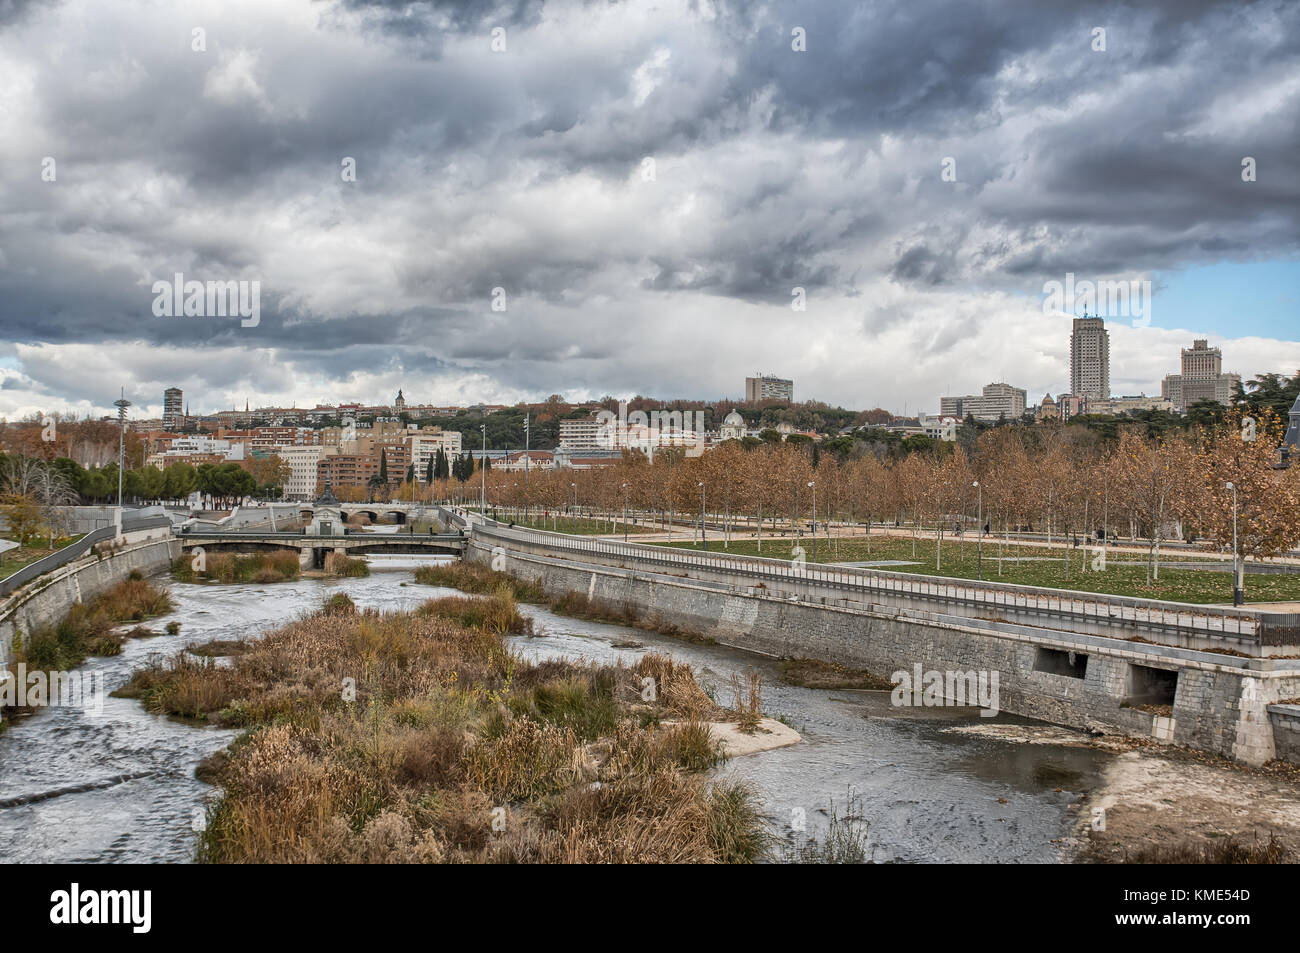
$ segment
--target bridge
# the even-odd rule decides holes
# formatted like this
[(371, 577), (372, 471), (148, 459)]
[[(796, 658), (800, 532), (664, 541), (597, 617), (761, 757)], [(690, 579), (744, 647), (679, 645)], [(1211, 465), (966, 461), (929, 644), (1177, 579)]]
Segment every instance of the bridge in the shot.
[[(405, 524), (413, 518), (419, 519), (428, 515), (432, 508), (423, 503), (351, 503), (333, 504), (331, 508), (339, 509), (343, 523), (354, 522), (358, 516), (366, 516), (373, 525), (388, 519), (397, 524)], [(313, 520), (316, 510), (316, 504), (309, 502), (303, 502), (298, 505), (298, 515), (305, 521)]]
[(326, 554), (332, 552), (360, 555), (376, 553), (460, 555), (464, 550), (467, 538), (459, 533), (431, 533), (425, 534), (348, 532), (344, 534), (322, 535), (303, 532), (214, 532), (200, 531), (177, 534), (183, 550), (202, 549), (206, 552), (262, 552), (284, 550), (298, 551), (302, 568), (323, 568)]

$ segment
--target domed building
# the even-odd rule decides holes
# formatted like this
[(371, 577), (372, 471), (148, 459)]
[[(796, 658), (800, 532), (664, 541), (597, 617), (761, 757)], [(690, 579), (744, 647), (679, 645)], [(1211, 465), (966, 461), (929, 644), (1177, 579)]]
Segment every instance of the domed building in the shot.
[(1059, 410), (1056, 402), (1049, 391), (1044, 397), (1037, 411), (1036, 418), (1038, 421), (1059, 419)]
[(734, 410), (725, 417), (720, 429), (720, 440), (741, 439), (745, 436), (747, 428), (744, 418)]

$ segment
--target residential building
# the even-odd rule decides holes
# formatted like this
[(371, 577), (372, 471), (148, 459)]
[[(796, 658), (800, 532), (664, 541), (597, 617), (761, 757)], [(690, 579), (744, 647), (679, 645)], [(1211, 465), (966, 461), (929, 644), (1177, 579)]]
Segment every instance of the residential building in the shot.
[(183, 416), (183, 392), (180, 388), (172, 387), (164, 391), (163, 429), (170, 431), (179, 430), (178, 419)]
[(756, 376), (745, 378), (745, 399), (747, 403), (755, 403), (765, 400), (778, 400), (788, 402), (793, 402), (793, 381), (760, 373)]
[(960, 421), (971, 415), (977, 420), (994, 421), (1001, 419), (1016, 421), (1025, 413), (1027, 391), (1001, 382), (985, 385), (982, 389), (982, 394), (953, 397), (942, 397), (940, 401), (940, 416), (954, 417)]
[(603, 437), (607, 428), (600, 418), (592, 416), (587, 418), (569, 419), (559, 421), (559, 448), (570, 451), (585, 451), (609, 448), (610, 439)]
[(1109, 332), (1105, 330), (1104, 319), (1096, 316), (1089, 317), (1085, 314), (1083, 318), (1074, 318), (1070, 346), (1071, 374), (1071, 394), (1087, 398), (1109, 398)]
[(274, 451), (290, 466), (290, 475), (284, 487), (284, 499), (289, 500), (309, 501), (316, 496), (319, 476), (319, 463), (322, 458), (335, 455), (338, 448), (318, 445), (282, 447)]
[(317, 469), (317, 483), (321, 486), (330, 486), (336, 490), (342, 487), (366, 488), (371, 478), (379, 473), (379, 455), (338, 453), (323, 456), (319, 459)]

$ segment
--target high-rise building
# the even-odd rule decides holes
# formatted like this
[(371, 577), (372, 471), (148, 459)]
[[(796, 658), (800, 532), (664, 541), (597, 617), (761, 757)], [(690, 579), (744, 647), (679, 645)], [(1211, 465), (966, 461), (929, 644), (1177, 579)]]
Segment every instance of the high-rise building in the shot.
[(760, 372), (758, 376), (745, 378), (745, 398), (747, 403), (754, 403), (764, 400), (781, 400), (789, 402), (793, 402), (793, 381), (763, 374)]
[(1222, 357), (1220, 348), (1209, 348), (1207, 339), (1195, 339), (1191, 349), (1181, 349), (1181, 374), (1167, 375), (1162, 382), (1162, 396), (1173, 404), (1175, 410), (1181, 413), (1197, 402), (1204, 400), (1214, 401), (1225, 405), (1229, 404), (1236, 385), (1240, 380), (1239, 374), (1222, 374)]
[(1103, 319), (1097, 316), (1089, 317), (1085, 314), (1082, 318), (1074, 318), (1070, 346), (1071, 370), (1071, 394), (1086, 398), (1109, 398), (1109, 333), (1105, 329)]
[(177, 430), (177, 418), (183, 416), (183, 392), (180, 388), (172, 387), (164, 390), (163, 426), (165, 430)]
[(1027, 395), (1026, 391), (998, 381), (984, 386), (981, 395), (972, 395), (953, 397), (942, 397), (940, 401), (940, 416), (963, 420), (969, 415), (978, 420), (995, 421), (1002, 419), (1017, 421), (1025, 412)]

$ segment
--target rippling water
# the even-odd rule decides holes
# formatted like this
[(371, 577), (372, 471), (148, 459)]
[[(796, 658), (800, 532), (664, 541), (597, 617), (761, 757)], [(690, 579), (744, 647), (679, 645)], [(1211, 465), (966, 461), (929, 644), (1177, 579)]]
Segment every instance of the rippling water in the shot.
[[(842, 809), (850, 788), (859, 796), (860, 815), (869, 823), (872, 854), (877, 861), (1049, 862), (1059, 858), (1053, 839), (1067, 835), (1075, 816), (1068, 808), (1093, 781), (1108, 755), (1086, 749), (1014, 743), (945, 731), (971, 721), (1004, 724), (1017, 718), (980, 719), (944, 709), (899, 711), (890, 706), (888, 693), (806, 689), (784, 685), (770, 660), (722, 647), (696, 645), (631, 628), (569, 619), (537, 607), (522, 607), (534, 620), (536, 635), (510, 640), (525, 658), (568, 657), (604, 662), (632, 661), (647, 651), (664, 652), (691, 663), (719, 701), (729, 702), (728, 676), (757, 667), (764, 674), (763, 703), (767, 713), (783, 717), (804, 735), (801, 744), (730, 761), (720, 772), (747, 779), (759, 789), (775, 831), (786, 832), (801, 811), (811, 832), (820, 831), (832, 801)], [(230, 743), (236, 732), (190, 725), (146, 713), (136, 700), (107, 698), (101, 715), (70, 708), (44, 708), (0, 735), (0, 804), (33, 797), (44, 799), (0, 809), (0, 860), (7, 862), (183, 862), (192, 858), (192, 817), (216, 791), (193, 777), (200, 759)], [(218, 587), (171, 583), (176, 612), (147, 624), (158, 631), (170, 620), (182, 623), (179, 635), (129, 641), (117, 658), (91, 658), (82, 671), (102, 673), (111, 692), (152, 652), (172, 652), (190, 643), (242, 637), (268, 630), (316, 607), (329, 592), (346, 591), (359, 605), (388, 611), (409, 608), (444, 591), (414, 584), (411, 569), (430, 557), (369, 557), (374, 573), (370, 578)]]

